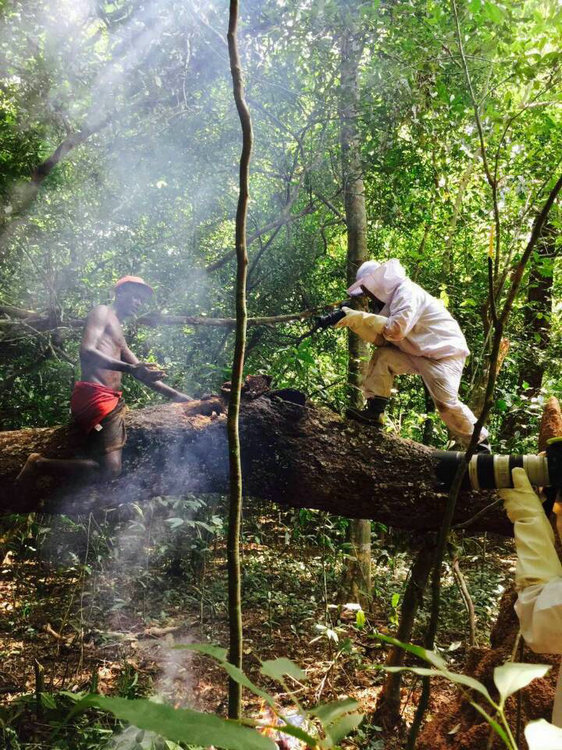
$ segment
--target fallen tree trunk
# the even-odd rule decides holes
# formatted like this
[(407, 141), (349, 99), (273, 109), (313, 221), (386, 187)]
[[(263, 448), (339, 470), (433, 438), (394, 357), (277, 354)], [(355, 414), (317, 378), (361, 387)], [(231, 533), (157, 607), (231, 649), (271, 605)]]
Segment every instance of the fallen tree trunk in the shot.
[[(300, 405), (293, 402), (295, 392), (260, 392), (264, 388), (246, 387), (240, 418), (245, 494), (296, 507), (313, 508), (348, 517), (370, 518), (397, 528), (417, 530), (437, 529), (447, 497), (435, 478), (435, 459), (430, 448), (380, 432), (372, 427), (344, 419), (328, 409), (310, 404)], [(28, 429), (0, 433), (0, 513), (42, 508), (48, 512), (85, 512), (101, 505), (111, 507), (128, 502), (140, 502), (154, 496), (228, 492), (228, 460), (224, 396), (218, 396), (185, 404), (170, 404), (131, 411), (128, 416), (128, 441), (124, 451), (124, 472), (118, 480), (86, 486), (56, 484), (52, 478), (40, 477), (32, 498), (20, 498), (14, 480), (30, 452), (39, 452), (48, 457), (61, 458), (74, 455), (67, 427)], [(491, 492), (463, 492), (454, 522), (465, 523), (495, 499)], [(500, 508), (479, 516), (469, 528), (473, 531), (489, 530), (509, 535), (511, 527)]]

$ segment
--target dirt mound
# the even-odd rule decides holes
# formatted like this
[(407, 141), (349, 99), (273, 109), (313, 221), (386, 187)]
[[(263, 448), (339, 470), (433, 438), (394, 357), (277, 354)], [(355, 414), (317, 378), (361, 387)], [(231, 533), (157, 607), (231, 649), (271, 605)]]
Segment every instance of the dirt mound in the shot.
[[(489, 726), (463, 696), (459, 696), (449, 710), (434, 717), (426, 726), (417, 742), (417, 750), (482, 750), (487, 747), (490, 730)], [(506, 712), (511, 728), (521, 750), (528, 750), (523, 735), (523, 729), (528, 722), (540, 718), (550, 720), (560, 658), (549, 655), (537, 655), (524, 647), (522, 660), (529, 663), (548, 663), (556, 666), (542, 679), (533, 681), (529, 687), (507, 701)], [(491, 635), (491, 649), (472, 649), (468, 656), (465, 673), (476, 678), (486, 686), (493, 698), (497, 698), (493, 680), (493, 669), (510, 659), (519, 627), (514, 608), (516, 593), (513, 589), (505, 592), (500, 605), (500, 611)], [(503, 743), (498, 739), (492, 744), (493, 749), (504, 747)], [(518, 653), (516, 660), (522, 659)]]
[(539, 433), (539, 451), (546, 450), (548, 439), (558, 436), (562, 436), (562, 415), (559, 400), (555, 397), (550, 397), (547, 402), (543, 411)]

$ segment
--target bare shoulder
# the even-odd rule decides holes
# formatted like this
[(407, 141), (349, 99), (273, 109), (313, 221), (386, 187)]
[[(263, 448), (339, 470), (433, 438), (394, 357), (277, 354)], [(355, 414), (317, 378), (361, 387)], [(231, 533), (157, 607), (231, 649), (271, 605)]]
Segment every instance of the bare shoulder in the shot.
[(111, 310), (109, 306), (105, 305), (98, 305), (91, 309), (87, 316), (86, 320), (86, 324), (94, 323), (95, 324), (104, 323), (108, 321), (111, 314)]
[(84, 334), (86, 338), (93, 336), (97, 337), (104, 333), (114, 339), (119, 338), (121, 330), (118, 318), (112, 308), (107, 305), (96, 305), (89, 313), (86, 319)]

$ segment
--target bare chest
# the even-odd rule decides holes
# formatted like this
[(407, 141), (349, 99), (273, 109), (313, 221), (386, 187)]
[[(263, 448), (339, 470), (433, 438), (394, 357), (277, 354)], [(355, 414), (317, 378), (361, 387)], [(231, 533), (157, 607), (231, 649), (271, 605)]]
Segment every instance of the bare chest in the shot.
[(123, 332), (119, 321), (116, 316), (111, 316), (97, 342), (97, 348), (104, 353), (119, 359), (125, 343)]

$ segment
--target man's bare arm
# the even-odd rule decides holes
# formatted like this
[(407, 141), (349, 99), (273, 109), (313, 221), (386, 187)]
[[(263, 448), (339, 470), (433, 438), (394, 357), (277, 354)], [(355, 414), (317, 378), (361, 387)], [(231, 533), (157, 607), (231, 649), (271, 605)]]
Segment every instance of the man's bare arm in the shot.
[[(192, 398), (178, 391), (159, 380), (151, 382), (144, 380), (142, 380), (146, 385), (156, 392), (176, 402), (185, 402), (192, 401)], [(122, 358), (134, 366), (142, 365), (141, 364), (138, 359), (126, 344), (122, 350)]]
[(122, 360), (133, 365), (137, 365), (140, 364), (140, 361), (129, 348), (126, 344), (124, 344), (121, 351), (121, 356)]

